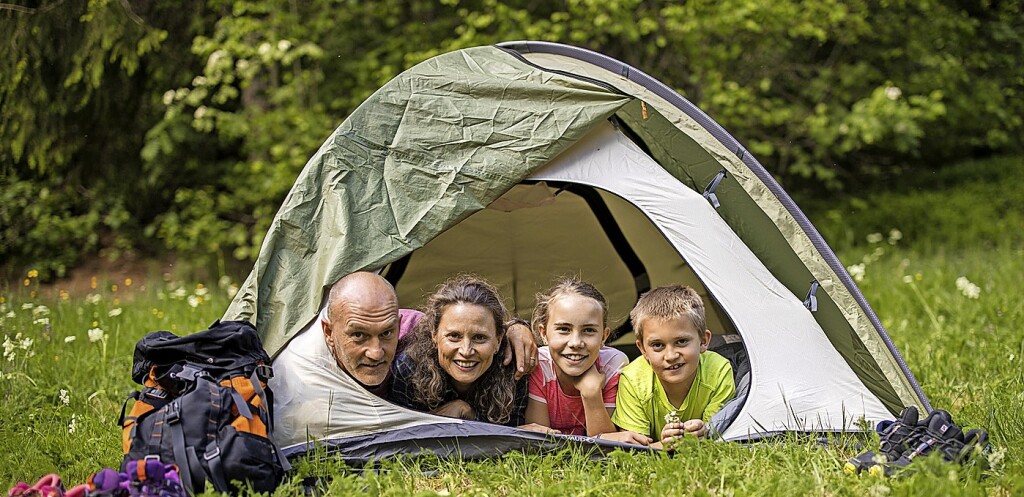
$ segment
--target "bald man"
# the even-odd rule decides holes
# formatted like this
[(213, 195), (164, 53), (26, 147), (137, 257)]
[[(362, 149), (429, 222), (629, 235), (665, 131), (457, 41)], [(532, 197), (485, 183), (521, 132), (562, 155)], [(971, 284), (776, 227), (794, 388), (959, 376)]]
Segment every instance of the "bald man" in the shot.
[(326, 344), (338, 366), (371, 392), (381, 397), (387, 394), (390, 367), (395, 356), (401, 332), (411, 330), (421, 315), (417, 311), (399, 310), (395, 291), (391, 284), (377, 274), (366, 272), (357, 272), (344, 277), (333, 285), (329, 293), (326, 316), (321, 321)]

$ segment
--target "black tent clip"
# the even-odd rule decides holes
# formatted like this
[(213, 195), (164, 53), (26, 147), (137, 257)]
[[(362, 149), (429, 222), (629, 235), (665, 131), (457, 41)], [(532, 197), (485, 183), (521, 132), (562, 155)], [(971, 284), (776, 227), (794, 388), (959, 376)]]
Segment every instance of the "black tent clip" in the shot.
[(816, 312), (818, 308), (816, 294), (820, 286), (816, 279), (809, 284), (811, 285), (807, 296), (804, 301), (804, 306), (812, 312)]
[(711, 203), (716, 210), (720, 207), (720, 203), (715, 192), (721, 182), (727, 175), (726, 169), (721, 169), (708, 185), (702, 194), (704, 198), (711, 202)]

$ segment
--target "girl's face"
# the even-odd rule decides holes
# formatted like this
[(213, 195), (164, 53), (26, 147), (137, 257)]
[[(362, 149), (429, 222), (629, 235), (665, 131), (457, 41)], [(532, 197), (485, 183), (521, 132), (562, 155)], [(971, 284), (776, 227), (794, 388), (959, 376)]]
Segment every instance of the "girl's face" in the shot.
[(473, 304), (458, 303), (449, 306), (443, 310), (437, 329), (433, 338), (437, 347), (438, 359), (441, 366), (452, 379), (456, 389), (461, 393), (467, 392), (480, 377), (489, 369), (499, 348), (500, 340), (497, 332), (493, 314), (485, 307)]
[(540, 331), (547, 341), (553, 361), (560, 376), (575, 377), (581, 376), (594, 365), (598, 357), (598, 353), (610, 332), (603, 324), (604, 309), (600, 303), (594, 299), (576, 294), (563, 294), (552, 300), (549, 305), (547, 322), (540, 326)]

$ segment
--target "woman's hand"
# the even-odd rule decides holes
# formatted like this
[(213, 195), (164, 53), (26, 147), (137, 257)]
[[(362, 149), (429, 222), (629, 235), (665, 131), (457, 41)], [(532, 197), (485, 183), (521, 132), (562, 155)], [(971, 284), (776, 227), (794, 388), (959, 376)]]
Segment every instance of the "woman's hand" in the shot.
[(525, 325), (520, 322), (517, 322), (508, 327), (507, 333), (507, 337), (510, 346), (506, 349), (505, 354), (502, 364), (507, 365), (511, 363), (513, 359), (516, 361), (515, 381), (530, 374), (535, 368), (537, 364), (538, 350), (534, 337), (528, 326)]
[(444, 404), (431, 412), (434, 414), (447, 417), (464, 419), (469, 420), (475, 420), (477, 417), (473, 408), (465, 401), (458, 399)]
[(654, 441), (650, 437), (630, 431), (622, 431), (618, 432), (614, 432), (601, 434), (598, 438), (602, 440), (607, 440), (630, 444), (646, 446), (650, 445)]

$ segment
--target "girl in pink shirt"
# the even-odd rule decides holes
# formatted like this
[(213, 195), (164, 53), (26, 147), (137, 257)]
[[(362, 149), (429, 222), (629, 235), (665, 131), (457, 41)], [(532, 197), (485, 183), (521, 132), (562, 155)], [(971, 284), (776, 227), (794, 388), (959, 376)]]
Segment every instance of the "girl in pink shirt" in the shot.
[(603, 345), (611, 331), (607, 325), (607, 301), (595, 287), (574, 277), (567, 277), (559, 280), (550, 290), (537, 296), (532, 324), (534, 331), (542, 337), (548, 345), (539, 349), (539, 364), (530, 377), (526, 422), (546, 426), (565, 434), (583, 435), (626, 442), (637, 442), (630, 439), (630, 432), (617, 432), (609, 417), (614, 412), (619, 372), (629, 361), (623, 352)]

